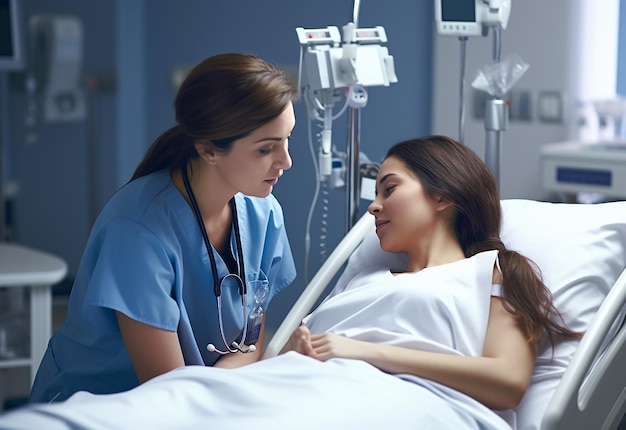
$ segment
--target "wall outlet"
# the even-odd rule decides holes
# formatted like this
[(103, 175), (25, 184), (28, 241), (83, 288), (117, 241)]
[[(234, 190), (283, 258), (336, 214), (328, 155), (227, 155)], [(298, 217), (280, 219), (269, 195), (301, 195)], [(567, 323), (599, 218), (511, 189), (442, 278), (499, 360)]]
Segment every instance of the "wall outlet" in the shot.
[(563, 119), (563, 105), (562, 94), (557, 91), (542, 91), (538, 93), (537, 102), (537, 113), (539, 118), (542, 122), (555, 123), (560, 123)]

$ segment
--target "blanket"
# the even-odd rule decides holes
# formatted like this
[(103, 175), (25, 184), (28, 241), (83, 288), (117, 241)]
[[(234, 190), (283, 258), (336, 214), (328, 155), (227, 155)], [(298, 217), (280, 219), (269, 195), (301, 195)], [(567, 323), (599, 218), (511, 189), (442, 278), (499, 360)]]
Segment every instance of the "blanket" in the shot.
[(497, 430), (510, 429), (507, 423), (477, 401), (464, 406), (473, 410), (471, 416), (447, 399), (450, 393), (442, 394), (447, 388), (425, 381), (423, 385), (416, 380), (409, 382), (400, 377), (387, 374), (359, 360), (335, 359), (323, 362), (293, 352), (235, 369), (223, 369), (199, 366), (189, 366), (177, 369), (153, 379), (132, 390), (116, 394), (98, 395), (80, 392), (61, 403), (31, 405), (0, 415), (0, 430), (38, 429), (57, 430), (91, 429), (95, 430), (235, 428), (290, 430), (348, 429), (377, 430), (382, 428), (407, 429), (466, 429)]

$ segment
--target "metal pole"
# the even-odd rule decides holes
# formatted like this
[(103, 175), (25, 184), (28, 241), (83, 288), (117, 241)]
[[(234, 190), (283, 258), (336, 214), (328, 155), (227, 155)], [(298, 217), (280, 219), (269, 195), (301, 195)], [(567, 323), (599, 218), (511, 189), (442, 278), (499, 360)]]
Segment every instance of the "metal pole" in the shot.
[(347, 158), (347, 184), (346, 207), (346, 232), (357, 222), (359, 215), (359, 202), (360, 188), (359, 184), (360, 172), (359, 160), (360, 132), (360, 128), (361, 114), (360, 109), (349, 108), (348, 113), (349, 122), (348, 127)]
[(9, 123), (8, 116), (8, 85), (7, 74), (0, 71), (0, 118), (2, 118), (0, 125), (0, 242), (4, 242), (7, 238), (6, 229), (7, 231), (6, 218), (6, 209), (7, 201), (5, 193), (5, 175), (4, 167), (6, 164), (4, 146), (8, 139), (9, 134), (7, 128)]
[[(501, 131), (508, 129), (508, 104), (503, 100), (495, 97), (491, 97), (486, 100), (485, 119), (486, 140), (485, 147), (485, 162), (491, 170), (495, 177), (498, 187), (500, 184), (500, 159)], [(495, 64), (501, 61), (501, 28), (499, 25), (492, 27), (494, 37), (493, 52), (493, 60)]]
[(461, 48), (461, 56), (460, 63), (461, 61), (460, 72), (460, 81), (459, 96), (460, 102), (458, 131), (459, 141), (460, 143), (464, 143), (465, 137), (465, 79), (466, 57), (466, 48), (468, 37), (459, 37)]
[[(347, 157), (347, 184), (346, 207), (346, 232), (357, 222), (359, 215), (359, 194), (360, 196), (359, 183), (360, 174), (359, 159), (360, 126), (361, 116), (360, 109), (350, 107), (348, 110), (348, 126)], [(353, 1), (353, 13), (352, 18), (355, 28), (358, 28), (358, 18), (360, 6), (360, 0)]]
[(507, 129), (508, 125), (508, 106), (504, 100), (493, 98), (489, 98), (486, 103), (485, 118), (486, 141), (485, 154), (485, 162), (492, 172), (498, 185), (500, 184), (500, 153), (501, 131)]
[(354, 0), (353, 5), (353, 12), (352, 21), (354, 24), (355, 28), (358, 28), (358, 23), (360, 7), (360, 0)]

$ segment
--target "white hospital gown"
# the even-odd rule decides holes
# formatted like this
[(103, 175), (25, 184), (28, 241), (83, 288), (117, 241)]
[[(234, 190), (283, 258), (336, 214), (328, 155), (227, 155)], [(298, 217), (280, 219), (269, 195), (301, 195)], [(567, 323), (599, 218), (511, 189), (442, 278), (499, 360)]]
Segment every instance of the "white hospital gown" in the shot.
[[(500, 296), (499, 286), (492, 286), (493, 269), (497, 256), (497, 250), (480, 253), (470, 258), (448, 264), (427, 268), (415, 273), (394, 274), (387, 270), (380, 270), (355, 276), (344, 289), (325, 300), (318, 308), (303, 321), (313, 333), (329, 332), (360, 340), (428, 351), (469, 356), (481, 356), (487, 328), (491, 295)], [(514, 411), (491, 411), (470, 397), (437, 383), (410, 375), (398, 375), (404, 379), (423, 385), (481, 421), (485, 415), (497, 414), (515, 428)]]

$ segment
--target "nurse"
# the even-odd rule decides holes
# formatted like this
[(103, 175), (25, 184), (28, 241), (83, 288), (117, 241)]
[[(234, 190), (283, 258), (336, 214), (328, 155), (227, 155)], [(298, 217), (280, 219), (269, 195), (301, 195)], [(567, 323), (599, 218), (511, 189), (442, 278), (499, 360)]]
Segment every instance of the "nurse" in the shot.
[(188, 364), (233, 368), (259, 360), (263, 341), (265, 312), (271, 299), (294, 280), (296, 271), (284, 225), (282, 208), (271, 191), (292, 163), (287, 147), (295, 122), (293, 106), (298, 90), (282, 70), (255, 56), (244, 54), (221, 54), (206, 59), (193, 68), (180, 87), (174, 103), (176, 124), (156, 139), (137, 168), (131, 180), (114, 195), (101, 212), (92, 229), (72, 288), (66, 321), (52, 337), (37, 374), (29, 399), (33, 402), (61, 401), (78, 391), (113, 393), (128, 390), (158, 375)]

